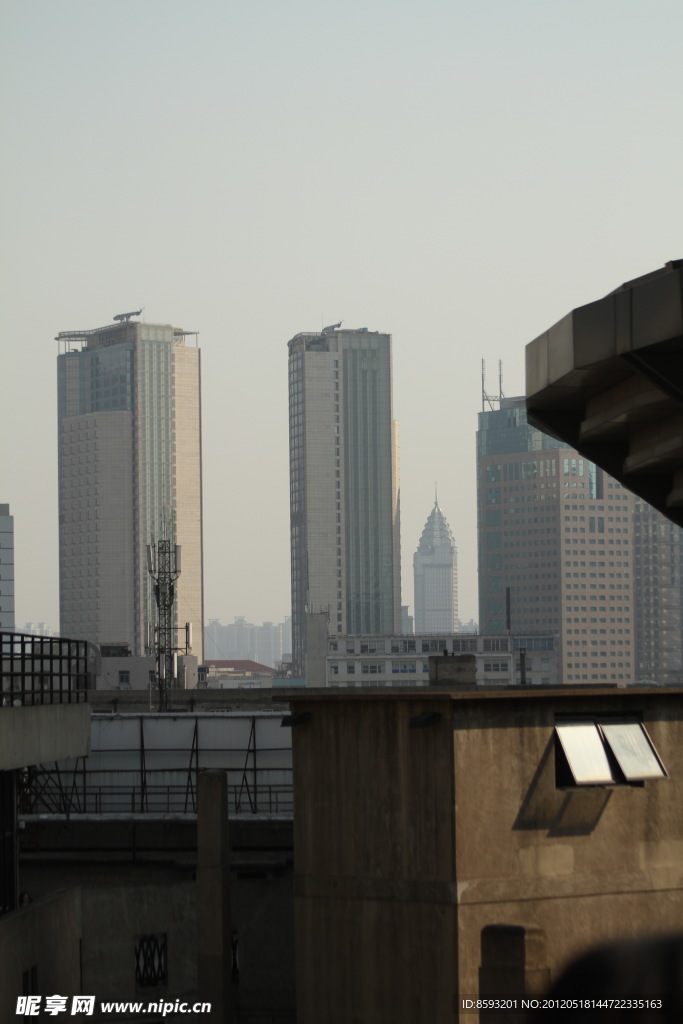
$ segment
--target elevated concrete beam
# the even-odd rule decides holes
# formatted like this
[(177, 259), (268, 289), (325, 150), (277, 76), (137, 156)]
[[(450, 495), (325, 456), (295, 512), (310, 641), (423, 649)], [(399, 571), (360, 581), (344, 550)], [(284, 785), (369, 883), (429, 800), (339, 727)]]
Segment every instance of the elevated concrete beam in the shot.
[(679, 260), (626, 284), (604, 298), (573, 310), (526, 347), (527, 419), (533, 425), (573, 447), (677, 523), (683, 526), (682, 506), (678, 470), (683, 467), (683, 445), (677, 416), (683, 411), (683, 261)]

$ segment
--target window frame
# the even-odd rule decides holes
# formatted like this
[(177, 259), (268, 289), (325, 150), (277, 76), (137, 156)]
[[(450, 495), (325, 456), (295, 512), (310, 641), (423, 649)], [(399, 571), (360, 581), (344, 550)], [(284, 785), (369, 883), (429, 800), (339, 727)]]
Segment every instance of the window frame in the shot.
[(626, 785), (641, 787), (647, 782), (670, 778), (642, 720), (638, 715), (619, 715), (569, 716), (555, 719), (555, 749), (556, 785), (559, 789)]

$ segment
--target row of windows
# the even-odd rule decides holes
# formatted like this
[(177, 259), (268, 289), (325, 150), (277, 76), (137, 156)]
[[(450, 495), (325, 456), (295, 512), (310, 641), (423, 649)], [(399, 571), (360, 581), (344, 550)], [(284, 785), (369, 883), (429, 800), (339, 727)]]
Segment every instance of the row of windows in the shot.
[[(567, 680), (588, 680), (589, 676), (588, 674), (577, 674), (567, 673)], [(590, 674), (590, 680), (606, 680), (608, 677), (607, 673), (599, 674)], [(609, 677), (611, 679), (629, 679), (631, 675), (625, 675), (622, 673), (617, 674), (613, 673)]]

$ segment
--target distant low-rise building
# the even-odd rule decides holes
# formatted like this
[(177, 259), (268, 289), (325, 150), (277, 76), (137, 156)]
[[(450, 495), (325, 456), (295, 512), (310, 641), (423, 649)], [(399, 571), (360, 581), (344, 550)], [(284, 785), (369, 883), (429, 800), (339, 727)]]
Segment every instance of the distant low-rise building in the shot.
[[(551, 635), (513, 636), (491, 636), (447, 634), (423, 634), (410, 636), (378, 637), (329, 637), (324, 681), (317, 684), (332, 687), (385, 686), (427, 686), (430, 680), (429, 659), (437, 655), (472, 655), (476, 660), (476, 684), (481, 685), (525, 682), (531, 685), (553, 686), (559, 683), (559, 664), (556, 638)], [(309, 686), (316, 686), (316, 681), (307, 680)]]
[(239, 659), (233, 660), (223, 659), (221, 660), (206, 660), (204, 667), (204, 680), (202, 684), (210, 688), (227, 689), (235, 688), (244, 689), (270, 688), (273, 684), (272, 680), (276, 673), (275, 669), (248, 659)]
[[(96, 689), (133, 690), (155, 689), (158, 685), (155, 656), (132, 656), (114, 648), (105, 646), (102, 650), (101, 663), (96, 682)], [(174, 686), (180, 689), (195, 689), (198, 682), (198, 659), (192, 655), (179, 655), (177, 659), (177, 678)]]

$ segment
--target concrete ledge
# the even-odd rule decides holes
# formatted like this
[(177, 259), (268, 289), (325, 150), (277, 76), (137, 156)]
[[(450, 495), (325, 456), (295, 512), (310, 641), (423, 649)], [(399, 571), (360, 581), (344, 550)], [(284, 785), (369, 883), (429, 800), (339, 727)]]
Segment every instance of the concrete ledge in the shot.
[(0, 708), (0, 770), (10, 770), (66, 758), (86, 755), (90, 749), (90, 728), (91, 708), (88, 703), (45, 705)]

